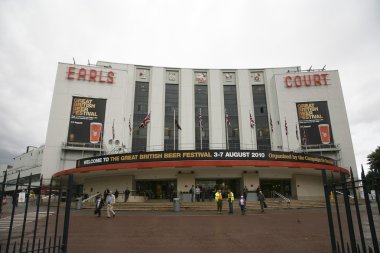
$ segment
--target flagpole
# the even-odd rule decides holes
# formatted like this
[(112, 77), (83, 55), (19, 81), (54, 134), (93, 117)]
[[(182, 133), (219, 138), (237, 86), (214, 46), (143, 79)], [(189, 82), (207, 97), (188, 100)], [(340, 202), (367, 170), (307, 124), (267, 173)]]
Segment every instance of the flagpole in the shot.
[(289, 146), (289, 140), (288, 135), (287, 122), (285, 117), (285, 125), (286, 131), (287, 141), (288, 151), (290, 151)]
[(271, 113), (270, 116), (270, 126), (271, 132), (270, 139), (271, 145), (270, 150), (273, 150), (273, 140), (274, 136), (273, 129), (273, 124), (271, 116)]
[(225, 112), (225, 121), (226, 135), (226, 144), (227, 150), (229, 150), (229, 146), (228, 133), (228, 128), (226, 114), (226, 109)]
[(299, 135), (300, 134), (300, 130), (298, 125), (296, 122), (296, 132), (297, 136), (296, 136), (299, 146), (300, 150), (302, 151), (301, 139)]
[(175, 111), (175, 107), (174, 109), (174, 119), (173, 123), (174, 135), (174, 146), (173, 144), (174, 148), (174, 152), (176, 149), (176, 126), (175, 122), (176, 118)]
[(132, 147), (133, 131), (133, 126), (131, 122), (131, 118), (132, 114), (130, 114), (128, 125), (129, 129), (129, 136), (130, 136), (129, 140), (129, 144), (128, 151), (129, 149), (130, 147), (130, 152), (132, 152)]
[(253, 128), (251, 126), (251, 118), (252, 116), (250, 111), (249, 109), (250, 117), (250, 121), (251, 135), (251, 139), (252, 151), (254, 147), (252, 146), (254, 145), (253, 142)]
[[(203, 129), (202, 131), (203, 126), (200, 124), (203, 124), (203, 118), (199, 118), (200, 135), (201, 146), (201, 150), (203, 150), (202, 134), (202, 133)], [(199, 117), (202, 117), (202, 111), (200, 107), (199, 110)]]

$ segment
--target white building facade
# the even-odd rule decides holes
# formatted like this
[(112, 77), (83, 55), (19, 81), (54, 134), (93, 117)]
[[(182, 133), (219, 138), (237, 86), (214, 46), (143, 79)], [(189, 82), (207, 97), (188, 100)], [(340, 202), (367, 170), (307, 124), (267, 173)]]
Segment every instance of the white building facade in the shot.
[(81, 193), (103, 192), (105, 188), (149, 192), (150, 198), (167, 198), (172, 191), (187, 192), (193, 186), (199, 185), (203, 190), (216, 188), (231, 189), (239, 194), (244, 187), (254, 192), (259, 186), (267, 195), (274, 190), (289, 197), (299, 199), (323, 198), (321, 170), (348, 173), (350, 166), (357, 178), (354, 154), (342, 90), (338, 71), (318, 71), (302, 72), (299, 67), (252, 69), (186, 69), (132, 65), (107, 62), (99, 62), (94, 66), (87, 66), (59, 63), (58, 67), (42, 164), (41, 173), (45, 178), (74, 174), (75, 183)]

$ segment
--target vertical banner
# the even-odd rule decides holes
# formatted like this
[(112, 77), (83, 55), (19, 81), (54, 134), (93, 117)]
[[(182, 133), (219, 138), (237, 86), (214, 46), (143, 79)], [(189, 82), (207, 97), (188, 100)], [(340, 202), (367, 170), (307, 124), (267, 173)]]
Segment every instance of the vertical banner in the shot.
[(329, 114), (328, 106), (326, 101), (319, 101), (315, 102), (308, 102), (296, 103), (298, 119), (299, 126), (302, 145), (304, 147), (308, 145), (334, 144), (333, 138), (330, 119)]
[(70, 118), (69, 129), (68, 134), (68, 138), (67, 142), (73, 144), (78, 143), (89, 143), (96, 144), (101, 142), (103, 138), (104, 126), (105, 113), (106, 105), (106, 99), (101, 99), (81, 97), (73, 97)]

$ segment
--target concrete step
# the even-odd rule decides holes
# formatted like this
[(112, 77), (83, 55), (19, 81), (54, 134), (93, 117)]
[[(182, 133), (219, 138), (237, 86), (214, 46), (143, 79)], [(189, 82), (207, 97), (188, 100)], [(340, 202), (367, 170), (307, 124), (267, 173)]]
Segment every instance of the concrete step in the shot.
[[(166, 200), (160, 201), (134, 202), (119, 202), (114, 205), (114, 210), (142, 211), (169, 211), (173, 210), (173, 202)], [(302, 200), (292, 200), (289, 207), (286, 202), (281, 202), (277, 200), (267, 199), (266, 203), (269, 209), (277, 209), (290, 208), (294, 209), (309, 208), (324, 208), (325, 206), (324, 201), (315, 200), (311, 201)], [(181, 202), (181, 209), (191, 211), (215, 211), (216, 205), (214, 201), (207, 201), (203, 202)], [(247, 202), (247, 210), (260, 210), (260, 204), (257, 200), (253, 202)], [(95, 205), (94, 203), (85, 203), (82, 208), (89, 209), (93, 209)], [(238, 210), (239, 208), (238, 201), (234, 201), (234, 209)], [(227, 202), (224, 202), (224, 209), (228, 208)]]

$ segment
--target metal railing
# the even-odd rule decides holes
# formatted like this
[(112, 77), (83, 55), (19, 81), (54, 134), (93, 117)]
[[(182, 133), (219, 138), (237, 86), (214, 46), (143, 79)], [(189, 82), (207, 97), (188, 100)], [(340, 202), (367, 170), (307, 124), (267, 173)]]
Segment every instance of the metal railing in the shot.
[[(375, 216), (380, 215), (380, 201), (377, 197), (377, 210), (375, 205), (371, 205), (368, 192), (370, 188), (370, 181), (365, 177), (363, 168), (362, 167), (361, 176), (362, 180), (355, 180), (352, 170), (350, 168), (350, 179), (341, 171), (338, 180), (334, 180), (328, 181), (326, 170), (322, 170), (322, 175), (324, 188), (326, 207), (330, 233), (332, 252), (345, 252), (350, 253), (369, 252), (380, 253), (380, 249), (376, 232), (376, 228), (379, 222), (374, 219), (374, 213), (378, 212)], [(375, 172), (375, 191), (380, 193), (380, 172)], [(364, 196), (364, 203), (360, 208), (358, 194), (362, 189)], [(337, 198), (338, 194), (343, 194), (343, 198)], [(339, 235), (334, 234), (337, 227)], [(353, 209), (351, 201), (353, 199), (354, 207)], [(330, 204), (334, 202), (334, 206)], [(335, 206), (335, 211), (332, 210)]]
[(87, 198), (82, 200), (82, 203), (88, 202), (88, 201), (93, 199), (97, 197), (96, 196), (100, 195), (100, 193), (95, 193), (97, 194), (92, 195)]
[[(5, 191), (7, 183), (6, 180), (7, 176), (4, 172), (3, 182), (0, 182), (0, 214), (3, 224), (8, 224), (6, 225), (8, 237), (4, 236), (4, 240), (0, 240), (0, 252), (10, 253), (11, 252), (29, 253), (36, 252), (67, 252), (68, 233), (73, 180), (73, 176), (69, 175), (66, 189), (60, 185), (57, 186), (52, 184), (53, 180), (50, 180), (50, 184), (47, 189), (43, 188), (43, 178), (41, 177), (38, 186), (32, 186), (32, 173), (29, 177), (27, 184), (20, 181), (20, 171), (19, 173), (16, 182), (14, 191), (10, 192)], [(64, 215), (59, 215), (60, 211), (60, 200), (56, 207), (51, 206), (52, 200), (56, 195), (59, 201), (64, 193), (67, 196)], [(11, 203), (3, 203), (3, 199), (9, 194), (11, 197)], [(64, 223), (62, 232), (58, 231), (59, 226), (60, 220)], [(47, 205), (42, 207), (42, 199), (47, 197)], [(47, 196), (42, 197), (41, 192), (46, 190)], [(26, 221), (35, 223), (29, 226)], [(35, 200), (32, 193), (37, 193)], [(20, 191), (23, 187), (26, 191)], [(16, 208), (19, 210), (16, 214)], [(6, 233), (1, 231), (2, 235)], [(13, 229), (19, 227), (21, 229)]]
[[(344, 193), (339, 191), (336, 191), (336, 193), (342, 196), (344, 196)], [(350, 195), (348, 195), (348, 198), (353, 199), (354, 199), (354, 197)]]
[(287, 208), (291, 208), (290, 207), (291, 200), (280, 193), (276, 191), (272, 191), (271, 194), (272, 198), (279, 198), (280, 200), (281, 206), (283, 201), (284, 202), (287, 204)]

